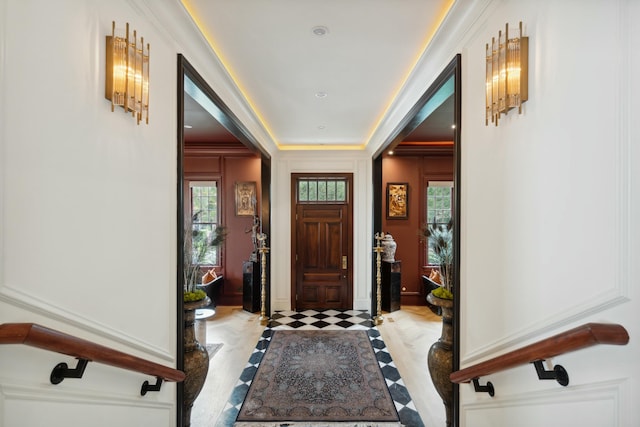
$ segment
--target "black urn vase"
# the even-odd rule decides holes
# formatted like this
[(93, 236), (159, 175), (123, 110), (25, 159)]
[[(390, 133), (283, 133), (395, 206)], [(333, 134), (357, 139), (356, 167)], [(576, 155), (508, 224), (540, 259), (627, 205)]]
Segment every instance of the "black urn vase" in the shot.
[(208, 373), (209, 363), (209, 358), (207, 350), (196, 339), (194, 323), (195, 321), (196, 309), (210, 305), (210, 298), (206, 297), (205, 299), (197, 301), (184, 303), (184, 367), (185, 379), (183, 385), (183, 426), (190, 427), (191, 410), (196, 399), (202, 389)]
[(428, 365), (430, 374), (434, 385), (444, 404), (446, 413), (446, 426), (451, 427), (451, 409), (453, 402), (453, 385), (450, 380), (450, 376), (453, 366), (453, 353), (452, 349), (453, 339), (453, 329), (452, 325), (453, 313), (453, 301), (448, 299), (444, 299), (437, 297), (430, 293), (427, 297), (428, 302), (437, 307), (441, 308), (442, 318), (442, 330), (440, 338), (431, 346), (428, 355)]

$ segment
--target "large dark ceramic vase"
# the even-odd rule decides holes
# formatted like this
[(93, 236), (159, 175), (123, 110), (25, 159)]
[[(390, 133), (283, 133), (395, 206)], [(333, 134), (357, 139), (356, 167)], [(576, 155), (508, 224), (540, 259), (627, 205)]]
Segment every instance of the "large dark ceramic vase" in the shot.
[(450, 380), (450, 376), (453, 366), (453, 357), (452, 353), (453, 333), (452, 323), (453, 313), (453, 300), (439, 298), (430, 293), (427, 297), (428, 302), (437, 307), (441, 308), (442, 316), (442, 328), (441, 337), (431, 347), (428, 353), (428, 365), (430, 374), (435, 387), (442, 399), (446, 410), (446, 426), (451, 427), (451, 409), (453, 401), (453, 386)]
[(204, 307), (209, 305), (211, 301), (208, 296), (205, 299), (197, 301), (184, 303), (184, 367), (185, 377), (183, 389), (183, 425), (186, 427), (190, 426), (191, 411), (194, 402), (201, 390), (203, 386), (207, 376), (209, 365), (209, 358), (207, 350), (196, 340), (194, 323), (196, 313), (196, 309)]

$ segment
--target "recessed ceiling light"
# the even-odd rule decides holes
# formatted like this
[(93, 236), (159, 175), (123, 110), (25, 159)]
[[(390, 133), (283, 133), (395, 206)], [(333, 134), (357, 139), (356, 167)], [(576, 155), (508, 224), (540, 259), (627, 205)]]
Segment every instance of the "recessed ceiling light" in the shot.
[(192, 126), (190, 125), (186, 125), (185, 123), (184, 128), (187, 129), (192, 129)]
[(450, 128), (455, 129), (456, 127), (456, 125), (454, 124), (450, 126), (452, 127)]
[(327, 92), (321, 91), (318, 92), (316, 92), (315, 95), (317, 98), (324, 98), (328, 96)]
[(312, 28), (312, 30), (313, 34), (317, 36), (325, 36), (329, 31), (327, 27), (323, 26), (316, 26)]
[(393, 155), (394, 153), (394, 151), (390, 150), (389, 152), (388, 150), (388, 155)]

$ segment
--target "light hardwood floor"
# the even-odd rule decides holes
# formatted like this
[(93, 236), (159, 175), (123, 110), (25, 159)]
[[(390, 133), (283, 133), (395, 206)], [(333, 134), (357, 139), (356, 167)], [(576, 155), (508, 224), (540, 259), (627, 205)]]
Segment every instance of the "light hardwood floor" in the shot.
[[(439, 338), (441, 331), (441, 319), (430, 311), (426, 306), (403, 306), (401, 310), (390, 313), (383, 313), (385, 320), (378, 328), (426, 427), (439, 427), (445, 425), (445, 411), (441, 400), (433, 386), (427, 369), (427, 354), (430, 346)], [(213, 426), (221, 413), (264, 328), (259, 321), (259, 315), (246, 312), (240, 307), (221, 306), (217, 308), (215, 316), (206, 321), (206, 339), (208, 343), (223, 343), (222, 347), (211, 360), (207, 380), (192, 409), (192, 427), (206, 427)]]

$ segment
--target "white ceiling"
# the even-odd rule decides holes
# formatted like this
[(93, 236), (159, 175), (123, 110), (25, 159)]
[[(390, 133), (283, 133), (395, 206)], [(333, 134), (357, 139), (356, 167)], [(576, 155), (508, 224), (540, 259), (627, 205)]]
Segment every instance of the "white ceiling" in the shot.
[[(181, 0), (265, 128), (280, 148), (330, 148), (343, 147), (364, 148), (404, 83), (454, 0)], [(195, 127), (196, 119), (189, 116), (189, 111), (201, 111), (187, 99), (185, 123)], [(314, 35), (314, 28), (324, 26), (328, 32), (322, 36)]]

